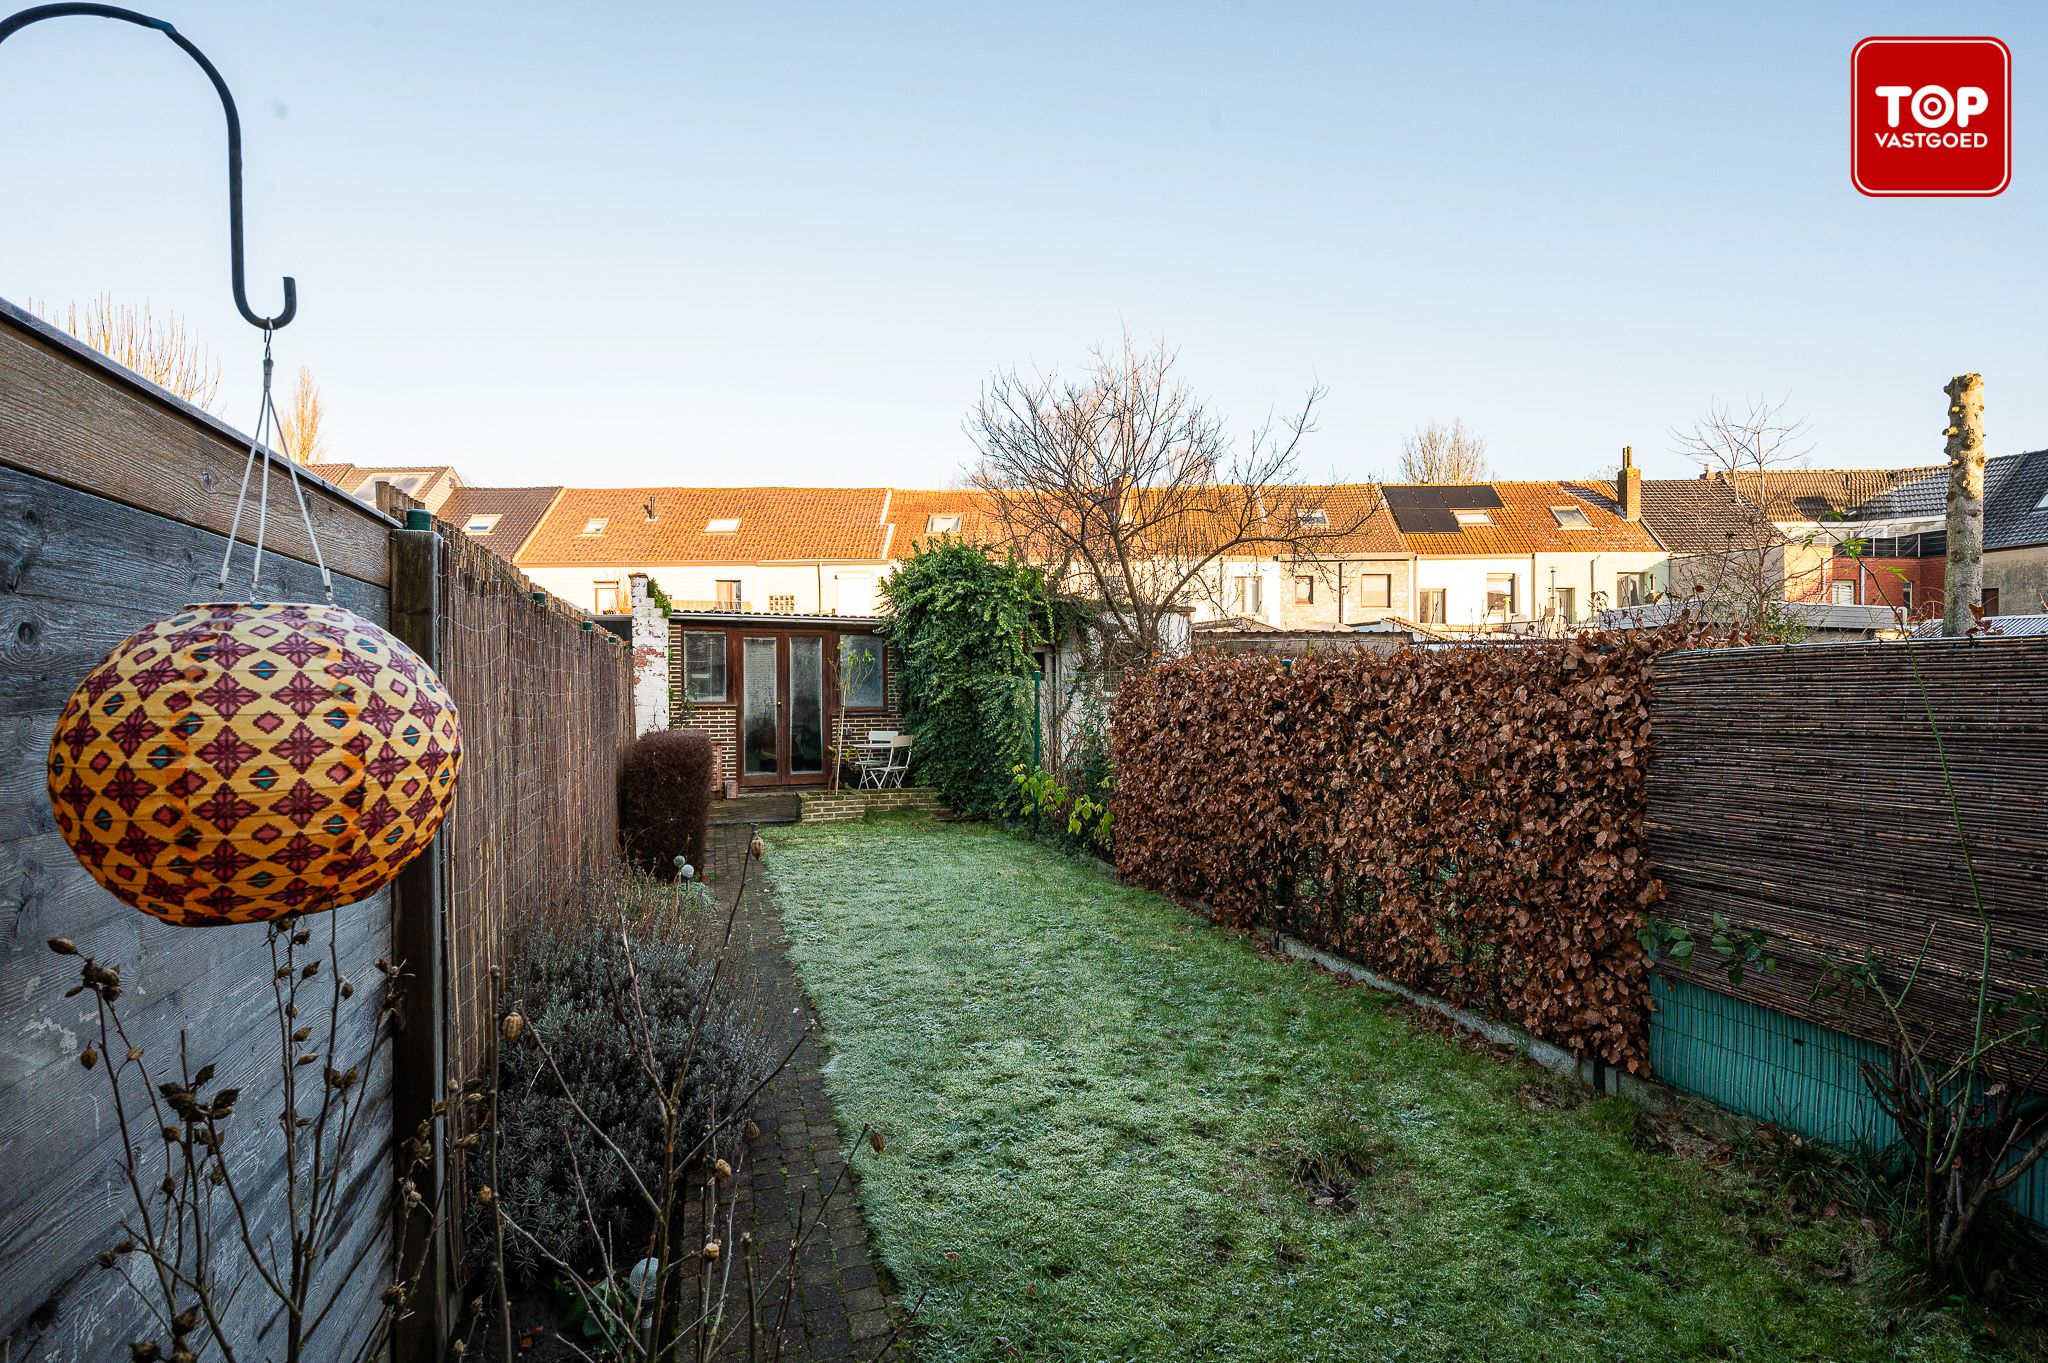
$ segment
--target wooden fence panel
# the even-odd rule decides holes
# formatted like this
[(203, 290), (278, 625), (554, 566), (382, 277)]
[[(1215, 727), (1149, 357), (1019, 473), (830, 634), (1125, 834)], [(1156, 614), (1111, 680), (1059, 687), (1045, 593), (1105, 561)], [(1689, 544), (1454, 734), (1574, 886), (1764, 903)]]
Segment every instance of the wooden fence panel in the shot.
[(588, 626), (590, 617), (535, 589), (512, 565), (444, 525), (438, 630), (441, 674), (464, 719), (465, 764), (457, 806), (443, 833), (447, 868), (449, 1009), (448, 1064), (452, 1075), (465, 1078), (481, 1065), (490, 1018), (489, 969), (504, 962), (508, 936), (519, 914), (562, 900), (582, 878), (609, 862), (617, 853), (617, 770), (634, 736), (631, 653), (616, 636)]
[[(168, 1058), (184, 1030), (198, 1058), (219, 1058), (221, 1079), (245, 1089), (235, 1133), (251, 1154), (273, 1141), (280, 1094), (266, 935), (261, 928), (186, 929), (163, 924), (121, 904), (89, 878), (56, 832), (43, 785), (47, 747), (59, 711), (78, 679), (128, 633), (191, 601), (213, 599), (223, 537), (22, 472), (0, 448), (0, 619), (0, 1046), (0, 1342), (0, 1353), (16, 1361), (113, 1358), (145, 1333), (139, 1302), (94, 1262), (116, 1240), (127, 1203), (103, 1072), (82, 1069), (77, 1056), (94, 1028), (91, 998), (63, 999), (76, 968), (44, 947), (47, 937), (63, 935), (124, 974), (126, 1016), (150, 1055)], [(389, 1062), (380, 1050), (349, 1179), (350, 1236), (329, 1260), (339, 1268), (361, 1257), (380, 1265), (389, 1255)], [(390, 951), (390, 901), (382, 894), (335, 914), (346, 974), (372, 999), (379, 983), (373, 962)], [(293, 559), (265, 560), (279, 597), (319, 600), (318, 575)], [(371, 621), (386, 621), (384, 590), (337, 575), (336, 600)], [(275, 1326), (274, 1301), (250, 1283), (234, 1302), (238, 1334)], [(348, 1336), (360, 1337), (376, 1320), (376, 1273), (349, 1283)], [(254, 1198), (260, 1226), (281, 1227), (280, 1189), (273, 1182)]]
[[(2048, 988), (2048, 688), (2048, 638), (1985, 638), (1679, 653), (1660, 661), (1655, 676), (1649, 792), (1650, 850), (1668, 896), (1664, 914), (1702, 937), (1717, 913), (1739, 929), (1762, 928), (1778, 969), (1729, 983), (1724, 960), (1702, 946), (1687, 970), (1661, 966), (1700, 985), (1881, 1041), (1884, 1027), (1839, 1001), (1812, 997), (1826, 961), (1854, 963), (1871, 947), (1902, 967), (1926, 947), (1929, 967), (1914, 1007), (1921, 1016), (1957, 1025), (1966, 1017), (1983, 940), (1962, 849), (1966, 841), (1992, 930), (1995, 992)], [(1959, 804), (1963, 839), (1956, 835), (1943, 759)]]

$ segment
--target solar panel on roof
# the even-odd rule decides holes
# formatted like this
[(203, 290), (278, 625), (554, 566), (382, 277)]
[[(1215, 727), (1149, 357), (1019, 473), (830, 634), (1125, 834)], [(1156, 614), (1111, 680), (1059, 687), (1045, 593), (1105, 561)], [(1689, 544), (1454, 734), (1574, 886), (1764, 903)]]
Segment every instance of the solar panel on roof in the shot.
[(1401, 531), (1414, 534), (1455, 534), (1461, 527), (1455, 513), (1461, 510), (1480, 510), (1498, 508), (1504, 505), (1495, 489), (1486, 485), (1439, 486), (1435, 485), (1395, 485), (1382, 488), (1386, 503)]

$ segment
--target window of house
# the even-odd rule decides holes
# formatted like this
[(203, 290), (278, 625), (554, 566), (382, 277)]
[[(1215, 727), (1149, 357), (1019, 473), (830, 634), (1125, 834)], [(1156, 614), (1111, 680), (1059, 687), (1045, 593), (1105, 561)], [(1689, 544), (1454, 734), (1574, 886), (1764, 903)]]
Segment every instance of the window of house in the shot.
[(628, 608), (624, 603), (627, 599), (626, 590), (619, 581), (599, 581), (594, 584), (594, 611), (599, 614), (615, 614), (624, 613)]
[(488, 536), (501, 518), (501, 513), (472, 515), (464, 524), (464, 532), (473, 536)]
[(706, 521), (705, 533), (714, 534), (736, 534), (739, 530), (742, 521), (738, 518), (717, 518)]
[(1419, 623), (1428, 624), (1445, 624), (1447, 619), (1447, 593), (1445, 588), (1424, 588), (1418, 592)]
[(1996, 616), (1999, 612), (1999, 588), (1987, 587), (1980, 590), (1980, 603), (1986, 616)]
[(1391, 592), (1392, 576), (1388, 574), (1363, 574), (1357, 580), (1357, 598), (1361, 607), (1385, 609), (1391, 607)]
[(583, 536), (593, 536), (603, 534), (608, 524), (608, 517), (592, 517), (587, 519), (582, 529), (579, 533)]
[(1323, 509), (1303, 509), (1296, 512), (1297, 523), (1302, 527), (1315, 528), (1326, 528), (1329, 524), (1327, 511)]
[(1476, 509), (1458, 509), (1453, 512), (1456, 522), (1461, 526), (1486, 526), (1493, 524), (1490, 512)]
[(1572, 587), (1553, 588), (1553, 609), (1560, 620), (1568, 622), (1578, 619), (1576, 604), (1576, 589)]
[(1517, 612), (1516, 577), (1512, 574), (1489, 574), (1487, 578), (1486, 595), (1486, 614), (1488, 618), (1505, 621), (1514, 617)]
[(1902, 579), (1900, 582), (1902, 607), (1909, 615), (1913, 609), (1914, 603), (1914, 583), (1909, 579)]
[(741, 582), (737, 580), (716, 580), (715, 585), (715, 604), (720, 609), (730, 610), (737, 609), (742, 605)]
[(930, 535), (955, 535), (960, 533), (963, 519), (961, 514), (932, 514), (927, 517), (926, 533)]
[(881, 641), (873, 635), (840, 635), (840, 683), (843, 706), (849, 709), (880, 709), (885, 703), (884, 653)]
[(727, 661), (726, 638), (722, 632), (690, 631), (684, 635), (684, 664), (686, 697), (693, 702), (723, 702), (727, 697)]
[(1257, 615), (1262, 609), (1261, 592), (1261, 580), (1255, 576), (1243, 576), (1235, 579), (1234, 602), (1235, 611), (1240, 615)]
[(1579, 530), (1591, 528), (1590, 520), (1580, 507), (1550, 507), (1559, 528), (1563, 530)]
[(1295, 579), (1295, 598), (1296, 604), (1312, 604), (1314, 600), (1314, 577), (1310, 575), (1297, 575)]
[(1837, 580), (1831, 584), (1830, 598), (1833, 605), (1852, 605), (1856, 603), (1856, 583), (1852, 580)]

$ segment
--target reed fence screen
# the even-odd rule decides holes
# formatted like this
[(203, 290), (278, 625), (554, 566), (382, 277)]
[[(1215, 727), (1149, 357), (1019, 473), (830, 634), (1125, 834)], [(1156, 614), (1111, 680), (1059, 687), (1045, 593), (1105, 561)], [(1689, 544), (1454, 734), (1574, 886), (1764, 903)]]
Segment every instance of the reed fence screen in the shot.
[(613, 634), (589, 626), (589, 617), (533, 587), (512, 565), (443, 524), (436, 625), (438, 669), (462, 714), (466, 758), (457, 806), (444, 831), (448, 996), (448, 1073), (459, 1080), (477, 1072), (484, 1060), (487, 1030), (494, 1024), (488, 972), (506, 961), (507, 940), (518, 916), (558, 904), (586, 877), (606, 867), (617, 854), (617, 772), (634, 735), (631, 652)]
[(1989, 922), (1992, 997), (2010, 999), (2048, 984), (2048, 638), (1987, 638), (1685, 652), (1665, 656), (1654, 669), (1648, 799), (1649, 851), (1667, 896), (1660, 913), (1700, 938), (1713, 932), (1716, 916), (1740, 933), (1759, 928), (1775, 968), (1729, 980), (1726, 958), (1700, 948), (1687, 966), (1665, 960), (1659, 968), (1700, 985), (1880, 1042), (1889, 1030), (1850, 993), (1816, 994), (1833, 964), (1852, 965), (1872, 950), (1899, 975), (1925, 956), (1910, 1011), (1938, 1027), (1963, 1027), (1973, 1015)]

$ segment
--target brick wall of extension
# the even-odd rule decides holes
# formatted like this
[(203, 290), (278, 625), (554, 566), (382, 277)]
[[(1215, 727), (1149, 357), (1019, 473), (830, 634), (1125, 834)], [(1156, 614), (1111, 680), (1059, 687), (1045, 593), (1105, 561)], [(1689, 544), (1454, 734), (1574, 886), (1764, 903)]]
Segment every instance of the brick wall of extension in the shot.
[(808, 824), (859, 820), (872, 812), (917, 811), (936, 811), (942, 808), (938, 792), (930, 788), (910, 787), (877, 791), (871, 790), (805, 791), (800, 796), (800, 822)]
[[(739, 779), (739, 707), (734, 701), (690, 701), (685, 698), (680, 649), (671, 649), (670, 727), (704, 732), (712, 741), (717, 757), (717, 778), (720, 794)], [(904, 728), (901, 691), (895, 654), (892, 649), (885, 654), (883, 706), (835, 712), (830, 719), (834, 748), (862, 741), (875, 731), (901, 732)], [(818, 778), (819, 785), (831, 785), (830, 772)]]

